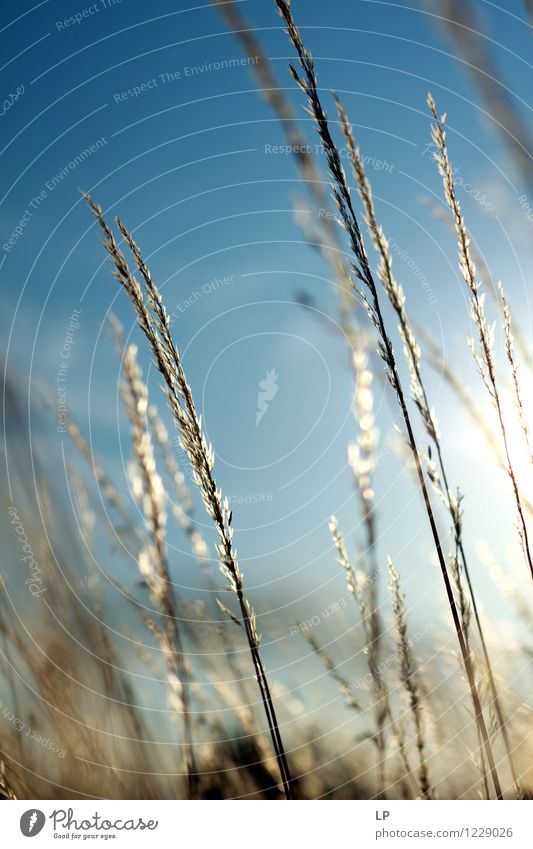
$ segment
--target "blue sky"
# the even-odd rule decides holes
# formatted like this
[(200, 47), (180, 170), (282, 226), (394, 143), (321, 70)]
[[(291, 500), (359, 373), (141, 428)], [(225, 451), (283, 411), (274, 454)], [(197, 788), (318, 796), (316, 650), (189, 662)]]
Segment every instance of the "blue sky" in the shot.
[[(303, 191), (292, 157), (270, 151), (286, 140), (267, 104), (258, 96), (250, 67), (208, 68), (216, 63), (243, 58), (239, 45), (210, 5), (162, 2), (70, 3), (51, 1), (3, 8), (1, 30), (4, 84), (1, 189), (2, 353), (23, 397), (33, 393), (30, 380), (53, 396), (70, 315), (80, 310), (69, 359), (66, 387), (67, 403), (118, 480), (124, 482), (129, 433), (117, 404), (118, 363), (106, 333), (106, 317), (112, 308), (139, 347), (153, 398), (158, 398), (158, 385), (126, 299), (119, 293), (78, 187), (91, 192), (110, 218), (117, 213), (135, 233), (164, 295), (191, 382), (217, 455), (217, 479), (234, 503), (238, 549), (259, 613), (274, 607), (281, 621), (289, 622), (344, 595), (343, 578), (331, 552), (326, 519), (337, 511), (347, 532), (358, 531), (358, 516), (345, 451), (355, 432), (350, 408), (351, 382), (344, 349), (334, 331), (336, 303), (327, 268), (308, 246), (294, 221), (293, 206)], [(445, 349), (467, 385), (478, 394), (478, 380), (464, 341), (471, 328), (465, 293), (457, 273), (453, 240), (420, 202), (421, 194), (440, 199), (440, 181), (427, 148), (431, 130), (424, 99), (429, 88), (448, 115), (450, 154), (473, 193), (461, 192), (464, 213), (495, 278), (502, 278), (526, 333), (530, 333), (531, 224), (524, 209), (529, 195), (460, 60), (430, 17), (415, 4), (356, 1), (329, 5), (309, 0), (292, 4), (315, 62), (330, 115), (334, 114), (329, 89), (341, 93), (365, 156), (372, 157), (369, 172), (384, 230), (399, 247), (395, 270), (405, 289), (410, 310)], [(477, 440), (440, 380), (428, 374), (454, 476), (468, 496), (466, 527), (512, 557), (519, 572), (522, 565), (512, 529), (512, 504), (495, 467), (482, 459)], [(418, 497), (394, 452), (386, 452), (376, 474), (381, 558), (391, 553), (405, 577), (414, 616), (421, 616), (439, 581)], [(520, 2), (478, 4), (492, 55), (525, 122), (531, 127), (532, 35)], [(271, 2), (248, 0), (242, 4), (304, 126), (310, 125), (286, 67), (292, 52)], [(45, 436), (36, 423), (36, 433), (62, 488), (63, 438), (52, 426)], [(185, 540), (173, 541), (177, 583), (196, 589), (200, 581), (187, 558)], [(259, 384), (272, 369), (277, 373), (277, 392), (260, 424), (255, 426)], [(390, 433), (395, 413), (380, 381), (376, 382), (376, 409), (383, 439)], [(431, 303), (409, 265), (412, 258), (435, 295)], [(301, 292), (312, 296), (319, 314), (296, 303)], [(476, 567), (489, 607), (495, 590)], [(91, 151), (76, 168), (70, 165), (86, 149)]]

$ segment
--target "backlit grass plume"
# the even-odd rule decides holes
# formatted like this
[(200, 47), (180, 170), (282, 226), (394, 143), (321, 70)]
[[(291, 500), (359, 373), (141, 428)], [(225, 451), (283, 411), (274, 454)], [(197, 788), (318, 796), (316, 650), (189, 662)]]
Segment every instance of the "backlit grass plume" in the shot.
[(306, 96), (308, 105), (307, 111), (312, 117), (325, 154), (330, 174), (331, 188), (341, 221), (346, 231), (352, 253), (352, 272), (362, 286), (358, 293), (378, 334), (378, 352), (384, 363), (387, 377), (397, 397), (405, 427), (406, 434), (427, 516), (464, 665), (474, 707), (475, 719), (479, 727), (491, 773), (495, 791), (498, 798), (503, 798), (497, 769), (476, 683), (472, 659), (465, 641), (446, 561), (431, 502), (414, 433), (403, 387), (400, 378), (392, 343), (385, 324), (380, 297), (370, 266), (339, 152), (332, 137), (327, 117), (318, 92), (318, 85), (313, 58), (305, 46), (291, 11), (290, 5), (284, 0), (275, 0), (278, 9), (287, 27), (287, 33), (297, 53), (299, 70), (290, 63), (291, 74)]
[(161, 618), (162, 624), (154, 624), (154, 631), (159, 643), (168, 672), (167, 679), (170, 706), (178, 713), (183, 715), (185, 747), (185, 759), (190, 797), (195, 797), (198, 781), (192, 727), (190, 686), (174, 592), (168, 566), (166, 544), (166, 497), (162, 481), (157, 471), (151, 436), (147, 426), (148, 395), (137, 360), (137, 350), (135, 345), (131, 345), (123, 351), (122, 360), (124, 379), (122, 387), (122, 395), (125, 409), (131, 424), (132, 442), (135, 461), (130, 470), (131, 484), (134, 497), (142, 509), (148, 532), (148, 541), (139, 554), (139, 570), (146, 584), (154, 608)]
[(193, 473), (193, 478), (200, 491), (205, 508), (213, 522), (218, 536), (217, 551), (220, 567), (230, 589), (236, 596), (239, 609), (239, 618), (231, 614), (233, 619), (241, 625), (245, 632), (275, 752), (286, 797), (292, 798), (292, 781), (282, 741), (269, 683), (260, 653), (260, 638), (257, 631), (255, 613), (244, 592), (243, 577), (233, 543), (232, 513), (228, 501), (217, 486), (214, 476), (214, 452), (204, 433), (201, 418), (197, 412), (191, 389), (187, 380), (179, 351), (173, 340), (169, 318), (160, 294), (142, 257), (140, 250), (124, 224), (117, 218), (116, 223), (133, 255), (142, 285), (131, 271), (123, 253), (103, 217), (101, 209), (90, 196), (84, 195), (103, 233), (103, 243), (115, 267), (114, 275), (125, 291), (134, 307), (139, 325), (149, 343), (156, 366), (164, 381), (164, 392), (179, 435), (180, 444), (187, 454)]
[[(392, 258), (388, 241), (382, 228), (378, 221), (370, 182), (366, 173), (361, 153), (355, 141), (352, 128), (340, 98), (335, 97), (341, 127), (350, 155), (353, 173), (365, 211), (365, 218), (373, 245), (379, 257), (378, 276), (398, 320), (398, 327), (411, 380), (411, 396), (418, 411), (424, 428), (435, 453), (434, 460), (431, 451), (426, 459), (427, 472), (435, 491), (450, 515), (454, 548), (450, 562), (450, 569), (456, 588), (457, 604), (467, 651), (471, 654), (469, 639), (470, 612), (472, 608), (488, 676), (489, 686), (517, 793), (520, 794), (520, 786), (513, 760), (512, 749), (506, 728), (506, 721), (491, 662), (468, 564), (463, 537), (462, 495), (452, 489), (446, 464), (435, 410), (430, 403), (422, 373), (421, 350), (406, 308), (406, 298), (403, 288), (394, 276)], [(514, 362), (509, 311), (504, 304), (505, 324), (510, 329), (506, 333), (507, 349), (515, 380), (518, 410), (523, 414), (516, 367)], [(463, 584), (465, 577), (469, 595), (468, 601)], [(523, 428), (527, 441), (527, 426)]]
[(511, 458), (509, 441), (496, 374), (494, 355), (494, 325), (489, 325), (485, 311), (485, 294), (480, 292), (480, 283), (476, 277), (476, 269), (469, 250), (470, 242), (455, 189), (453, 169), (448, 155), (445, 126), (446, 114), (439, 118), (433, 96), (428, 94), (428, 106), (435, 122), (432, 128), (432, 137), (436, 150), (434, 157), (443, 181), (445, 199), (451, 211), (457, 237), (459, 269), (470, 293), (472, 317), (478, 333), (478, 345), (470, 338), (469, 344), (480, 375), (496, 411), (503, 445), (508, 475), (512, 488), (518, 516), (518, 528), (521, 542), (528, 568), (533, 580), (533, 561), (531, 553), (527, 526), (516, 474)]
[(329, 525), (333, 543), (338, 555), (338, 561), (344, 571), (348, 588), (360, 610), (365, 638), (365, 656), (369, 670), (372, 684), (373, 708), (376, 730), (375, 740), (378, 752), (378, 777), (379, 797), (386, 798), (386, 779), (385, 766), (387, 742), (387, 733), (391, 734), (398, 748), (406, 778), (410, 777), (411, 771), (404, 743), (403, 727), (394, 719), (391, 705), (389, 689), (385, 680), (383, 666), (380, 655), (381, 628), (377, 621), (378, 617), (375, 595), (376, 574), (370, 581), (365, 575), (358, 576), (348, 554), (343, 536), (339, 529), (336, 517), (332, 515)]
[(519, 379), (519, 375), (514, 346), (513, 325), (510, 308), (509, 308), (505, 294), (503, 284), (499, 281), (498, 290), (502, 306), (506, 356), (511, 370), (513, 385), (515, 403), (521, 430), (523, 435), (529, 461), (533, 464), (533, 453), (530, 438), (529, 426), (527, 421), (523, 403), (523, 395)]
[(419, 759), (419, 775), (420, 791), (422, 798), (429, 799), (433, 798), (433, 791), (430, 783), (426, 758), (425, 733), (422, 712), (421, 696), (416, 674), (416, 665), (408, 635), (407, 623), (405, 611), (405, 598), (401, 589), (399, 576), (389, 558), (389, 584), (396, 626), (400, 664), (399, 670), (401, 681), (408, 697), (409, 705), (415, 728), (416, 743)]

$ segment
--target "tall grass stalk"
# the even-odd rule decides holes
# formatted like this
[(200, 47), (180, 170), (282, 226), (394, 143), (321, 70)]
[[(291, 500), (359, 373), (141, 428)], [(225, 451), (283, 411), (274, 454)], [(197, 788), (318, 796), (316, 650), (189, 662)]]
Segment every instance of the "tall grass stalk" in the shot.
[[(451, 39), (452, 53), (456, 55), (480, 93), (493, 131), (508, 149), (513, 163), (520, 174), (521, 180), (531, 189), (533, 185), (533, 165), (531, 155), (533, 148), (533, 137), (530, 126), (512, 93), (512, 84), (509, 78), (504, 78), (502, 65), (495, 61), (495, 53), (490, 50), (490, 34), (484, 30), (484, 8), (474, 0), (424, 0), (426, 4), (433, 13), (433, 17)], [(531, 9), (530, 0), (525, 0), (524, 5)]]
[[(349, 464), (352, 470), (355, 488), (359, 498), (361, 515), (366, 541), (365, 557), (369, 561), (368, 579), (366, 583), (366, 594), (368, 601), (361, 604), (367, 643), (367, 658), (372, 676), (376, 686), (376, 707), (377, 741), (380, 758), (379, 778), (381, 796), (385, 795), (385, 773), (384, 769), (386, 748), (385, 731), (385, 721), (390, 711), (379, 706), (388, 701), (388, 695), (383, 689), (382, 675), (375, 675), (380, 666), (382, 639), (382, 625), (378, 607), (378, 583), (379, 571), (376, 547), (377, 539), (373, 477), (378, 436), (374, 418), (372, 384), (373, 378), (363, 334), (359, 333), (354, 340), (353, 360), (352, 364), (355, 380), (353, 409), (358, 429), (357, 440), (349, 445), (348, 454)], [(346, 554), (333, 518), (330, 525), (335, 544), (347, 573), (349, 589), (354, 593), (358, 588), (360, 596), (363, 590), (357, 586), (351, 565), (346, 565)]]
[(476, 269), (470, 254), (468, 236), (455, 189), (453, 169), (449, 159), (446, 141), (445, 114), (439, 118), (433, 97), (428, 93), (428, 106), (435, 122), (432, 128), (432, 139), (438, 152), (433, 154), (443, 181), (444, 195), (453, 217), (458, 243), (459, 269), (470, 293), (471, 301), (472, 317), (477, 328), (479, 347), (470, 339), (469, 344), (481, 377), (496, 411), (503, 444), (508, 475), (512, 488), (518, 515), (520, 539), (528, 568), (533, 580), (533, 561), (530, 549), (528, 532), (516, 474), (511, 458), (509, 442), (496, 375), (493, 349), (494, 337), (494, 328), (488, 325), (484, 307), (485, 295), (479, 293), (480, 285), (476, 277)]
[(329, 526), (333, 542), (338, 554), (338, 561), (344, 571), (348, 589), (360, 609), (365, 637), (365, 655), (372, 682), (374, 702), (373, 707), (376, 726), (376, 743), (378, 751), (378, 798), (385, 798), (386, 782), (385, 766), (386, 748), (386, 727), (387, 723), (396, 741), (406, 776), (411, 778), (411, 769), (405, 748), (403, 728), (395, 721), (390, 700), (390, 694), (384, 675), (379, 653), (379, 639), (376, 639), (376, 623), (374, 618), (377, 614), (377, 609), (372, 613), (373, 594), (371, 584), (365, 574), (359, 579), (347, 551), (343, 536), (339, 529), (336, 517), (332, 515)]
[(185, 476), (179, 466), (169, 439), (167, 430), (154, 405), (150, 404), (147, 411), (147, 415), (156, 446), (161, 453), (166, 470), (173, 484), (177, 499), (176, 503), (172, 502), (172, 511), (189, 540), (191, 545), (192, 553), (205, 570), (206, 576), (210, 574), (208, 567), (209, 550), (206, 542), (193, 515), (193, 505), (190, 493), (185, 480)]
[(332, 680), (337, 684), (341, 693), (345, 699), (348, 706), (360, 712), (362, 707), (353, 694), (353, 687), (345, 676), (338, 670), (337, 665), (331, 656), (319, 643), (314, 634), (308, 633), (304, 629), (304, 637), (309, 644), (313, 651), (322, 662)]
[[(481, 251), (472, 239), (469, 246), (472, 258), (476, 267), (478, 277), (493, 301), (503, 322), (505, 321), (505, 296), (503, 300), (500, 288), (495, 281)], [(525, 333), (514, 314), (512, 323), (513, 327), (513, 339), (526, 366), (531, 371), (533, 364), (533, 355)], [(430, 197), (422, 196), (419, 201), (431, 214), (437, 220), (455, 235), (455, 226), (448, 213), (441, 205), (437, 205)]]
[(397, 633), (400, 662), (400, 678), (408, 697), (409, 705), (414, 722), (417, 748), (419, 759), (419, 780), (421, 797), (425, 799), (432, 799), (434, 794), (430, 783), (426, 757), (425, 737), (420, 690), (416, 675), (416, 665), (408, 635), (408, 631), (405, 610), (405, 597), (401, 589), (399, 576), (389, 558), (389, 583)]
[[(435, 450), (437, 465), (428, 457), (429, 475), (436, 492), (450, 515), (456, 552), (452, 559), (451, 570), (457, 589), (460, 615), (467, 649), (471, 653), (467, 632), (470, 618), (462, 584), (462, 572), (466, 579), (471, 602), (499, 727), (504, 743), (517, 794), (521, 792), (512, 754), (512, 750), (506, 727), (506, 723), (482, 626), (463, 541), (463, 519), (460, 494), (454, 494), (450, 485), (435, 410), (431, 408), (421, 369), (421, 351), (406, 309), (406, 298), (403, 288), (394, 276), (389, 245), (383, 229), (378, 222), (371, 185), (365, 170), (360, 150), (356, 144), (351, 126), (340, 98), (335, 97), (340, 122), (350, 155), (353, 173), (366, 214), (366, 220), (373, 245), (379, 257), (378, 276), (398, 320), (399, 330), (411, 379), (411, 395), (429, 439)], [(510, 357), (513, 366), (510, 316), (507, 320)], [(518, 406), (521, 411), (520, 395), (517, 387)], [(516, 366), (512, 373), (516, 376)]]
[[(427, 331), (417, 323), (416, 327), (418, 336), (422, 339), (426, 356), (426, 360), (434, 372), (445, 381), (457, 400), (463, 407), (474, 427), (479, 430), (488, 448), (507, 477), (507, 468), (499, 440), (484, 416), (476, 401), (465, 385), (460, 376), (445, 359), (443, 351)], [(520, 495), (523, 506), (528, 514), (533, 518), (533, 504), (529, 499), (523, 489), (520, 489)]]
[(242, 11), (242, 3), (225, 0), (212, 0), (213, 4), (233, 31), (252, 62), (250, 68), (257, 81), (260, 92), (278, 119), (299, 173), (306, 187), (312, 203), (317, 205), (313, 210), (313, 227), (317, 230), (309, 240), (315, 245), (331, 267), (338, 284), (337, 292), (339, 297), (339, 322), (343, 333), (348, 341), (352, 342), (357, 332), (353, 312), (354, 301), (351, 280), (344, 261), (338, 227), (330, 214), (323, 214), (331, 205), (324, 178), (316, 164), (316, 160), (310, 152), (306, 136), (302, 131), (291, 104), (277, 78), (272, 64)]
[(515, 355), (514, 346), (513, 326), (511, 314), (506, 298), (503, 284), (500, 282), (498, 286), (498, 291), (502, 305), (505, 342), (505, 350), (507, 358), (511, 371), (516, 409), (520, 426), (528, 456), (529, 461), (533, 464), (533, 453), (530, 438), (529, 427), (526, 418), (523, 402), (522, 391), (519, 378), (518, 367)]
[(408, 443), (411, 451), (438, 559), (468, 681), (474, 706), (475, 717), (480, 729), (496, 794), (499, 799), (503, 798), (500, 782), (477, 688), (472, 660), (465, 641), (444, 554), (423, 472), (421, 460), (417, 446), (403, 388), (399, 376), (392, 344), (387, 332), (376, 285), (370, 267), (339, 153), (331, 135), (328, 121), (318, 93), (318, 86), (313, 59), (304, 45), (290, 8), (285, 0), (275, 0), (277, 7), (287, 26), (288, 35), (297, 52), (301, 75), (291, 63), (290, 69), (294, 79), (307, 97), (309, 114), (313, 117), (326, 157), (330, 173), (332, 191), (343, 224), (347, 232), (353, 256), (352, 271), (363, 287), (359, 294), (379, 335), (378, 351), (385, 364), (388, 379), (397, 397), (405, 425)]
[[(192, 552), (203, 572), (210, 599), (214, 600), (214, 616), (226, 618), (227, 610), (216, 598), (217, 589), (211, 568), (209, 548), (195, 517), (192, 498), (183, 473), (178, 463), (165, 426), (154, 405), (149, 405), (147, 415), (156, 445), (162, 455), (167, 473), (173, 483), (177, 502), (172, 504), (174, 514), (190, 542)], [(235, 691), (227, 684), (214, 678), (213, 683), (214, 687), (227, 704), (231, 705), (245, 732), (252, 757), (264, 762), (263, 770), (270, 775), (271, 784), (277, 784), (277, 779), (266, 764), (270, 757), (268, 747), (257, 732), (257, 725), (253, 710), (248, 704), (248, 696), (239, 666), (234, 656), (232, 643), (223, 622), (219, 620), (215, 625), (222, 650), (235, 684)]]
[(207, 442), (182, 363), (180, 353), (173, 340), (169, 317), (157, 288), (134, 240), (122, 222), (117, 218), (116, 223), (132, 253), (142, 281), (142, 286), (131, 271), (123, 254), (102, 215), (101, 209), (88, 195), (84, 195), (103, 233), (103, 243), (115, 267), (114, 275), (127, 294), (134, 307), (140, 327), (149, 343), (155, 364), (165, 383), (164, 392), (179, 434), (181, 447), (186, 451), (193, 471), (194, 481), (199, 488), (206, 511), (213, 521), (219, 540), (216, 546), (221, 571), (227, 581), (229, 589), (236, 596), (240, 613), (239, 622), (244, 629), (268, 724), (286, 798), (293, 799), (292, 780), (280, 732), (270, 687), (260, 652), (260, 638), (257, 631), (255, 613), (245, 594), (242, 574), (233, 543), (232, 513), (228, 501), (217, 486), (214, 476), (214, 452), (212, 446)]
[(12, 789), (7, 776), (7, 772), (4, 760), (0, 758), (0, 797), (9, 800), (16, 800), (17, 797)]
[(130, 421), (135, 464), (132, 470), (132, 488), (137, 501), (141, 506), (149, 533), (149, 543), (141, 552), (139, 558), (139, 569), (145, 581), (153, 604), (163, 621), (163, 627), (156, 626), (157, 635), (168, 670), (168, 682), (172, 706), (183, 715), (185, 747), (185, 758), (189, 793), (192, 798), (197, 793), (198, 775), (195, 759), (191, 712), (191, 699), (189, 677), (167, 559), (165, 494), (161, 479), (157, 471), (151, 438), (147, 425), (148, 395), (136, 358), (136, 346), (132, 345), (123, 351), (122, 359), (124, 378), (122, 392), (125, 410)]

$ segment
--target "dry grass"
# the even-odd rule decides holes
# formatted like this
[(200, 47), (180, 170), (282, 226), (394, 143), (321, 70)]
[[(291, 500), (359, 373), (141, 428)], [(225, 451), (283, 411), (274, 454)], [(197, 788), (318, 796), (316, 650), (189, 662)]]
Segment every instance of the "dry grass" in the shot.
[[(458, 240), (459, 267), (471, 297), (472, 317), (478, 333), (479, 349), (473, 340), (469, 340), (469, 345), (478, 368), (480, 376), (486, 388), (497, 415), (503, 446), (506, 465), (515, 500), (519, 523), (518, 530), (528, 568), (533, 579), (533, 562), (530, 550), (528, 532), (516, 472), (512, 463), (509, 440), (496, 373), (494, 354), (494, 331), (487, 321), (485, 309), (485, 295), (479, 293), (480, 283), (476, 277), (476, 270), (469, 250), (470, 240), (466, 229), (455, 189), (453, 170), (448, 156), (445, 127), (445, 114), (439, 118), (434, 100), (430, 94), (428, 98), (428, 105), (435, 122), (432, 132), (432, 137), (437, 150), (434, 156), (443, 180), (444, 194), (452, 215)], [(506, 329), (507, 349), (511, 338), (508, 316), (505, 320)], [(516, 383), (516, 371), (512, 371)]]
[(399, 576), (389, 558), (389, 583), (398, 639), (400, 662), (399, 674), (408, 697), (409, 707), (413, 717), (416, 733), (416, 745), (419, 757), (419, 781), (421, 798), (428, 799), (433, 798), (433, 791), (430, 783), (426, 758), (426, 748), (421, 694), (416, 672), (417, 666), (408, 636), (408, 632), (405, 608), (405, 598), (401, 590)]
[[(421, 421), (436, 455), (436, 462), (427, 456), (428, 474), (435, 490), (450, 515), (455, 550), (451, 557), (450, 566), (457, 593), (459, 613), (467, 651), (471, 654), (468, 633), (470, 622), (470, 604), (472, 606), (490, 686), (493, 701), (515, 782), (517, 796), (521, 792), (515, 769), (500, 697), (497, 688), (470, 574), (463, 539), (463, 523), (462, 498), (459, 492), (455, 493), (449, 481), (435, 410), (430, 404), (422, 372), (420, 347), (408, 315), (404, 290), (394, 277), (392, 259), (387, 238), (378, 222), (370, 182), (365, 171), (361, 154), (357, 146), (345, 111), (340, 99), (336, 96), (336, 103), (342, 129), (351, 156), (352, 168), (366, 214), (366, 220), (372, 241), (379, 257), (378, 275), (397, 318), (399, 331), (411, 379), (411, 397), (420, 415)], [(527, 441), (527, 428), (524, 421), (510, 326), (510, 315), (501, 287), (500, 296), (502, 301), (506, 340), (506, 350), (512, 369), (523, 432)], [(463, 572), (468, 586), (469, 602), (465, 596), (463, 585)]]
[(365, 637), (365, 654), (372, 682), (373, 696), (373, 707), (376, 729), (376, 743), (378, 754), (378, 774), (379, 796), (384, 799), (386, 784), (385, 766), (387, 742), (386, 733), (390, 732), (399, 750), (405, 774), (409, 776), (411, 771), (405, 749), (403, 729), (394, 719), (388, 687), (382, 669), (382, 655), (381, 650), (382, 630), (377, 606), (376, 591), (377, 575), (375, 571), (369, 578), (364, 572), (357, 578), (355, 569), (349, 557), (343, 537), (339, 531), (336, 518), (332, 517), (330, 521), (330, 529), (340, 565), (344, 570), (349, 591), (359, 606)]
[[(166, 497), (162, 481), (157, 470), (151, 436), (147, 426), (148, 396), (137, 361), (135, 345), (130, 345), (122, 354), (124, 380), (122, 388), (124, 407), (130, 421), (135, 464), (131, 470), (131, 488), (144, 516), (144, 522), (149, 534), (149, 543), (139, 552), (139, 570), (146, 584), (155, 610), (161, 621), (153, 626), (168, 672), (169, 704), (184, 721), (185, 756), (189, 793), (192, 798), (196, 795), (197, 771), (194, 754), (189, 677), (186, 660), (184, 656), (181, 632), (169, 570), (166, 546)], [(116, 332), (122, 349), (120, 330)]]
[(233, 541), (232, 513), (228, 501), (217, 487), (213, 474), (214, 453), (205, 436), (182, 364), (180, 355), (172, 336), (169, 317), (160, 294), (142, 257), (140, 250), (123, 223), (118, 218), (116, 223), (132, 253), (143, 284), (143, 289), (131, 272), (124, 256), (103, 217), (101, 210), (90, 197), (85, 196), (104, 235), (104, 243), (114, 266), (114, 275), (126, 292), (135, 310), (139, 324), (151, 348), (155, 363), (165, 383), (165, 395), (179, 435), (181, 446), (186, 452), (207, 513), (214, 523), (219, 539), (216, 547), (221, 571), (238, 602), (239, 618), (233, 614), (219, 601), (221, 608), (244, 629), (260, 691), (286, 797), (292, 798), (291, 777), (280, 733), (270, 687), (260, 653), (260, 638), (257, 631), (255, 613), (245, 594), (242, 573), (239, 566)]
[[(113, 319), (115, 345), (120, 357), (122, 404), (130, 434), (129, 496), (116, 484), (73, 419), (65, 426), (78, 455), (64, 467), (75, 524), (66, 523), (52, 477), (37, 463), (35, 493), (28, 492), (30, 446), (24, 443), (17, 477), (23, 482), (24, 502), (15, 507), (6, 495), (8, 524), (16, 524), (39, 564), (37, 600), (7, 568), (0, 587), (1, 705), (5, 721), (0, 730), (0, 798), (389, 798), (530, 797), (531, 719), (527, 690), (513, 679), (509, 633), (499, 638), (484, 612), (476, 585), (476, 565), (492, 575), (501, 604), (518, 623), (512, 647), (530, 662), (533, 650), (526, 634), (533, 620), (527, 596), (493, 555), (469, 536), (461, 492), (451, 484), (450, 466), (431, 399), (425, 366), (436, 369), (454, 393), (458, 406), (482, 432), (490, 456), (504, 468), (511, 485), (525, 557), (533, 576), (527, 524), (533, 511), (511, 459), (509, 415), (502, 399), (510, 394), (528, 460), (533, 463), (521, 365), (527, 353), (522, 332), (514, 341), (515, 322), (502, 285), (495, 287), (487, 267), (478, 272), (457, 196), (444, 124), (431, 97), (428, 102), (435, 123), (432, 135), (478, 339), (471, 349), (496, 414), (490, 423), (432, 339), (412, 321), (347, 111), (335, 95), (338, 129), (327, 117), (314, 66), (288, 2), (275, 0), (297, 58), (291, 69), (323, 148), (336, 216), (319, 216), (309, 229), (338, 291), (337, 318), (349, 352), (353, 386), (353, 435), (347, 451), (359, 519), (356, 557), (333, 516), (329, 525), (335, 553), (354, 604), (347, 606), (345, 632), (320, 636), (303, 622), (298, 627), (305, 638), (285, 646), (287, 665), (309, 644), (319, 683), (331, 681), (340, 692), (341, 735), (334, 715), (302, 702), (300, 693), (267, 672), (255, 611), (248, 596), (235, 545), (233, 513), (215, 475), (215, 460), (163, 299), (135, 239), (118, 217), (111, 228), (98, 204), (85, 194), (111, 263), (160, 378), (167, 411), (198, 492), (191, 491), (156, 400), (149, 396), (136, 345), (125, 345), (119, 323)], [(376, 476), (380, 446), (373, 387), (384, 375), (402, 433), (405, 464), (414, 479), (443, 584), (447, 615), (433, 639), (419, 644), (399, 573), (380, 551), (380, 527), (389, 517), (377, 515)], [(305, 134), (258, 41), (236, 4), (214, 2), (248, 54), (261, 59), (252, 67), (267, 102), (279, 118), (289, 144), (299, 149), (295, 163), (314, 207), (329, 203), (319, 163), (306, 151)], [(171, 532), (183, 535), (206, 602), (175, 588)], [(487, 279), (503, 342), (503, 380), (481, 280)], [(132, 589), (113, 576), (114, 557), (119, 551), (139, 573)], [(15, 391), (7, 386), (13, 430), (25, 433)], [(339, 129), (350, 155), (352, 176), (346, 175), (335, 137)], [(459, 647), (459, 660), (443, 648), (450, 621)], [(378, 260), (375, 273), (361, 232), (363, 219)], [(110, 567), (103, 572), (97, 552), (104, 536)], [(287, 624), (265, 614), (266, 627), (278, 635)], [(389, 577), (389, 600), (380, 599), (380, 577)], [(396, 323), (405, 363), (397, 355), (391, 318)], [(214, 561), (225, 582), (221, 589), (211, 568)], [(207, 516), (207, 527), (196, 515), (196, 500)], [(448, 3), (457, 20), (461, 17), (457, 3)], [(450, 528), (447, 538), (441, 533), (441, 518)], [(480, 51), (474, 35), (466, 47)], [(32, 629), (23, 626), (18, 603)]]
[(295, 80), (306, 96), (327, 160), (332, 183), (332, 190), (341, 220), (346, 230), (353, 255), (352, 271), (364, 288), (358, 292), (367, 310), (371, 322), (378, 332), (378, 351), (385, 365), (387, 377), (397, 397), (405, 427), (408, 442), (414, 463), (438, 559), (470, 689), (477, 723), (480, 731), (497, 798), (502, 798), (501, 786), (479, 696), (472, 659), (463, 632), (460, 618), (454, 596), (444, 553), (424, 475), (421, 461), (391, 340), (386, 327), (378, 291), (370, 266), (338, 150), (331, 135), (328, 121), (319, 96), (314, 63), (311, 56), (305, 47), (289, 6), (284, 0), (275, 0), (278, 8), (287, 25), (288, 35), (296, 50), (302, 75), (291, 65), (290, 69)]

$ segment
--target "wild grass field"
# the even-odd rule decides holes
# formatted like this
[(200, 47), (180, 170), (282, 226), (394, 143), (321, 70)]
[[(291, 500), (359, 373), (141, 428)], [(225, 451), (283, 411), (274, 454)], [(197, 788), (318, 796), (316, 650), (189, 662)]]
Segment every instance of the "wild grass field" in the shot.
[[(104, 180), (64, 187), (83, 229), (85, 258), (71, 275), (73, 289), (94, 271), (107, 303), (96, 323), (103, 357), (84, 347), (78, 361), (92, 415), (114, 428), (115, 454), (61, 392), (73, 369), (63, 362), (64, 380), (33, 378), (4, 360), (3, 564), (0, 591), (0, 792), (5, 799), (529, 799), (533, 791), (532, 661), (533, 581), (533, 359), (528, 298), (532, 259), (512, 226), (466, 172), (457, 150), (475, 131), (450, 115), (446, 87), (440, 84), (416, 105), (427, 134), (416, 142), (433, 173), (421, 203), (414, 173), (410, 192), (418, 196), (419, 220), (406, 215), (397, 233), (387, 225), (405, 202), (405, 188), (389, 196), (373, 190), (388, 161), (358, 147), (368, 122), (379, 124), (383, 151), (389, 135), (408, 133), (385, 98), (375, 98), (367, 118), (362, 97), (355, 114), (347, 67), (333, 64), (322, 84), (321, 27), (305, 26), (305, 3), (272, 0), (270, 28), (282, 28), (285, 54), (269, 56), (261, 28), (253, 28), (254, 3), (212, 2), (209, 21), (224, 31), (270, 118), (256, 130), (271, 140), (272, 124), (293, 182), (279, 182), (306, 267), (285, 247), (282, 231), (260, 273), (295, 275), (293, 297), (275, 286), (257, 301), (224, 276), (174, 304), (173, 278), (158, 279), (162, 243), (176, 269), (194, 226), (182, 221), (183, 244), (136, 220), (127, 191), (113, 198)], [(418, 3), (460, 65), (514, 183), (513, 204), (525, 214), (533, 173), (530, 108), (505, 85), (485, 32), (487, 3)], [(481, 203), (504, 224), (505, 250), (523, 256), (523, 286), (492, 273), (488, 249), (469, 222), (468, 210)], [(233, 369), (218, 360), (234, 343), (268, 337), (268, 354), (258, 356), (248, 423), (237, 400), (245, 393), (255, 349), (246, 347)], [(249, 208), (246, 223), (228, 212), (230, 238), (245, 242), (251, 278), (254, 252), (266, 227)], [(197, 303), (228, 291), (228, 300), (202, 326), (208, 340), (197, 346), (186, 323)], [(317, 360), (306, 359), (291, 390), (282, 385), (301, 354), (284, 337), (318, 350)], [(362, 27), (368, 4), (387, 17), (389, 4), (354, 3), (352, 27)], [(68, 352), (86, 319), (76, 310), (67, 321)], [(328, 390), (323, 387), (317, 338), (326, 340)], [(434, 234), (413, 257), (409, 231)], [(226, 310), (241, 317), (218, 337), (217, 320)], [(266, 431), (276, 460), (253, 449)], [(321, 444), (324, 409), (338, 430)], [(291, 325), (277, 319), (272, 303), (298, 316)], [(261, 205), (261, 190), (250, 177), (245, 196)], [(326, 468), (325, 483), (313, 490), (313, 464)], [(247, 120), (238, 107), (227, 102), (228, 123)], [(268, 467), (282, 468), (285, 484), (276, 491)], [(206, 231), (201, 237), (203, 256), (219, 250)], [(318, 427), (302, 466), (297, 452)], [(247, 469), (239, 492), (229, 472)], [(253, 302), (256, 311), (250, 325), (240, 308)], [(215, 215), (199, 189), (202, 216)], [(276, 181), (276, 156), (270, 158), (267, 180)], [(301, 425), (296, 448), (287, 421)], [(475, 136), (475, 156), (481, 157), (485, 141)], [(117, 390), (111, 399), (103, 391), (108, 379)]]

